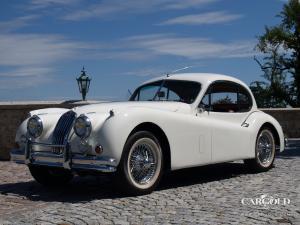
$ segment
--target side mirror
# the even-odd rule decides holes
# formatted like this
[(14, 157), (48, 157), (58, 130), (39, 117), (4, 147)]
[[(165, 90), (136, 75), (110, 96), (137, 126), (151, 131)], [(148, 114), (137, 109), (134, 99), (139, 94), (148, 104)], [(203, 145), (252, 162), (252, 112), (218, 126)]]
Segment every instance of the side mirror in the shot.
[(206, 111), (207, 111), (206, 106), (204, 104), (200, 104), (198, 107), (197, 111), (199, 112), (197, 113), (202, 113)]

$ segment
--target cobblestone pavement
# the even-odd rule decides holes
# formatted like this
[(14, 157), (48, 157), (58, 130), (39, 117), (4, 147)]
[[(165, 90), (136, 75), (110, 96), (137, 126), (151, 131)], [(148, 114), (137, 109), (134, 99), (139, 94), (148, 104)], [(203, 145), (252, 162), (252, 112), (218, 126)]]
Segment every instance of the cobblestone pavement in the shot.
[[(165, 177), (158, 190), (148, 195), (135, 197), (125, 196), (115, 192), (108, 177), (77, 177), (70, 186), (60, 189), (53, 190), (45, 188), (33, 181), (26, 167), (9, 162), (0, 162), (0, 224), (57, 224), (61, 225), (78, 224), (203, 224), (209, 223), (214, 224), (300, 224), (300, 185), (299, 181), (300, 167), (300, 149), (289, 149), (275, 159), (275, 167), (268, 172), (257, 174), (251, 174), (241, 162), (228, 163), (183, 170), (171, 173)], [(278, 198), (290, 198), (290, 204), (282, 205), (274, 205), (267, 207), (251, 205), (249, 199), (245, 201), (247, 205), (242, 204), (242, 198), (256, 198), (261, 196), (263, 193)]]

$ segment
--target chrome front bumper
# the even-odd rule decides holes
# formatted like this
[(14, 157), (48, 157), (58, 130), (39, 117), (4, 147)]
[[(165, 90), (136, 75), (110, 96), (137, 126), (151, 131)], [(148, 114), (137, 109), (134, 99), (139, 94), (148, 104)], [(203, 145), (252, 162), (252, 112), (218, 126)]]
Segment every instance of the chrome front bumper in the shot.
[[(46, 143), (39, 143), (28, 140), (26, 146), (24, 150), (20, 149), (15, 149), (11, 150), (11, 161), (22, 164), (33, 165), (39, 165), (64, 168), (69, 170), (74, 169), (91, 170), (105, 172), (112, 172), (116, 171), (117, 164), (115, 159), (105, 157), (95, 156), (88, 156), (79, 154), (75, 154), (71, 152), (68, 144), (64, 145), (54, 145)], [(60, 154), (53, 153), (52, 151), (33, 151), (31, 147), (35, 145), (53, 148), (58, 148), (62, 149), (62, 153)]]

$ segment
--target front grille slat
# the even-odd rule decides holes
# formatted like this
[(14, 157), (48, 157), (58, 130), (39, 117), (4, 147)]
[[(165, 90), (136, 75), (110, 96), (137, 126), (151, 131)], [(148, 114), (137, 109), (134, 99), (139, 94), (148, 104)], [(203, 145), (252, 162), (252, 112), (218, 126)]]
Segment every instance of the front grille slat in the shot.
[(65, 117), (65, 120), (62, 120), (61, 128), (59, 132), (58, 141), (61, 143), (63, 143), (64, 134), (66, 133), (66, 129), (68, 117)]
[(60, 122), (62, 122), (58, 125), (60, 125), (60, 129), (58, 131), (57, 139), (59, 140), (56, 140), (60, 143), (62, 143), (62, 142), (61, 140), (63, 135), (65, 131), (63, 130), (65, 130), (66, 120), (68, 117), (64, 116), (65, 117), (62, 117)]
[[(69, 131), (71, 127), (73, 120), (74, 119), (69, 117), (65, 122), (64, 128), (63, 132), (64, 130), (64, 134), (69, 133)], [(60, 141), (63, 143), (66, 137), (66, 135), (61, 135), (61, 137)]]
[[(65, 140), (69, 134), (70, 131), (72, 127), (73, 121), (75, 120), (76, 114), (76, 113), (72, 111), (68, 111), (62, 115), (58, 121), (53, 133), (52, 142), (53, 144), (60, 145), (64, 145)], [(54, 148), (53, 151), (59, 153), (63, 150), (62, 149), (56, 148)]]

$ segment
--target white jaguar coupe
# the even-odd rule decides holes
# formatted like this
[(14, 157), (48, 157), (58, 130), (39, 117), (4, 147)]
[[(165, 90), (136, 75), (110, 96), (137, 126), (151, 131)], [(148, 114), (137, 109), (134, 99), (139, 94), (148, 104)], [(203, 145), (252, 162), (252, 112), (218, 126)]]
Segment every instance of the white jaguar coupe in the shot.
[(139, 194), (144, 194), (153, 191), (158, 184), (164, 172), (179, 169), (229, 161), (242, 160), (255, 171), (265, 171), (271, 168), (273, 163), (276, 152), (284, 150), (284, 138), (281, 126), (274, 118), (257, 109), (255, 100), (248, 86), (239, 80), (232, 77), (217, 74), (185, 73), (156, 78), (146, 82), (136, 89), (127, 102), (98, 103), (70, 109), (58, 108), (51, 108), (32, 111), (29, 116), (20, 126), (16, 135), (16, 148), (11, 151), (11, 158), (14, 162), (27, 164), (34, 179), (44, 185), (55, 185), (64, 184), (70, 181), (74, 174), (95, 174), (95, 172), (114, 172), (122, 189)]

